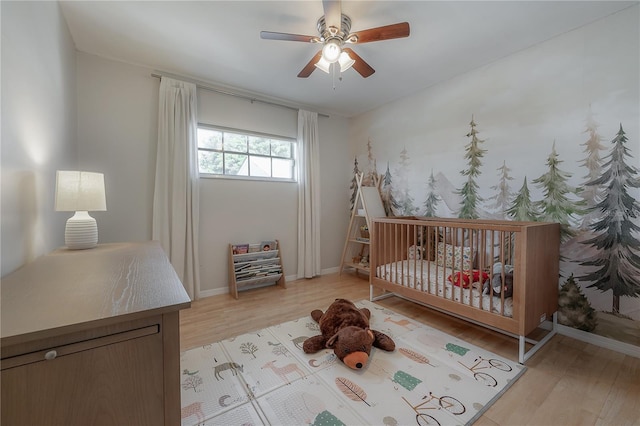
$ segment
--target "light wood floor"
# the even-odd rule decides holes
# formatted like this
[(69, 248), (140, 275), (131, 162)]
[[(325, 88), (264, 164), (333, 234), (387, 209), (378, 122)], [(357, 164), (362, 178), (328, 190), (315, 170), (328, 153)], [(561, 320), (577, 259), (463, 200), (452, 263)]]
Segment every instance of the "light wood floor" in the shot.
[[(640, 425), (640, 359), (602, 348), (564, 336), (557, 335), (525, 364), (529, 370), (474, 424), (485, 425)], [(314, 309), (326, 309), (337, 296), (355, 301), (369, 298), (368, 280), (346, 273), (340, 276), (333, 274), (309, 280), (303, 280), (287, 283), (287, 289), (268, 287), (241, 293), (238, 301), (228, 295), (215, 296), (193, 302), (191, 308), (181, 311), (181, 350), (188, 349), (308, 315)], [(518, 346), (517, 340), (393, 296), (376, 303), (512, 360), (517, 360)]]

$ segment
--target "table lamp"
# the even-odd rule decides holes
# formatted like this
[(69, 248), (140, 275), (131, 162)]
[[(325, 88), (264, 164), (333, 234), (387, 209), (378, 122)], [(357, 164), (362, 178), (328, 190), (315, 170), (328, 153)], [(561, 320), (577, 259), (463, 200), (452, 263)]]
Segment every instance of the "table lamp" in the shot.
[(104, 175), (99, 173), (80, 171), (57, 171), (56, 178), (55, 211), (72, 211), (76, 213), (67, 220), (65, 231), (65, 243), (68, 249), (88, 249), (97, 246), (98, 232), (96, 220), (89, 215), (88, 211), (106, 211), (106, 202), (104, 180)]

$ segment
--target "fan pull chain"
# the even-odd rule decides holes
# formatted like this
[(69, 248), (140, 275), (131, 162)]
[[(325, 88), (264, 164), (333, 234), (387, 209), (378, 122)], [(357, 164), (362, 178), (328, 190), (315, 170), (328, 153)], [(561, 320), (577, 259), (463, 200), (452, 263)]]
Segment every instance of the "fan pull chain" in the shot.
[(336, 74), (338, 65), (337, 63), (333, 63), (332, 66), (333, 69), (332, 76), (333, 89), (335, 92), (336, 87), (335, 82), (336, 78)]

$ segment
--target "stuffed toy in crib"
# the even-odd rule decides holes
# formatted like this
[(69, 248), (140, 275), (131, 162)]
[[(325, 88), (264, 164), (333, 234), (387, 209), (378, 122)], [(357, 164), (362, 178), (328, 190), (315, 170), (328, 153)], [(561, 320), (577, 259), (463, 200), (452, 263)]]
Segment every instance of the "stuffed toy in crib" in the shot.
[[(491, 281), (491, 286), (493, 289), (493, 295), (500, 296), (504, 291), (504, 298), (513, 297), (513, 266), (509, 265), (504, 265), (500, 262), (498, 262), (493, 265), (493, 275)], [(490, 294), (489, 281), (486, 281), (483, 287), (483, 294)], [(502, 281), (502, 273), (504, 269), (504, 284)]]
[[(469, 288), (469, 286), (478, 283), (482, 284), (486, 284), (489, 280), (489, 276), (485, 271), (475, 270), (468, 270), (455, 272), (454, 274), (448, 276), (448, 280), (456, 286), (461, 286), (464, 288)], [(476, 286), (479, 288), (480, 285)]]
[(394, 351), (395, 343), (390, 337), (383, 333), (369, 328), (370, 311), (366, 308), (357, 308), (353, 302), (345, 299), (336, 299), (324, 313), (318, 309), (311, 311), (311, 317), (320, 324), (321, 335), (312, 337), (304, 341), (303, 346), (304, 352), (309, 354), (317, 352), (325, 348), (330, 348), (334, 350), (335, 355), (349, 367), (353, 369), (361, 369), (366, 365), (371, 351), (372, 346), (388, 351)]

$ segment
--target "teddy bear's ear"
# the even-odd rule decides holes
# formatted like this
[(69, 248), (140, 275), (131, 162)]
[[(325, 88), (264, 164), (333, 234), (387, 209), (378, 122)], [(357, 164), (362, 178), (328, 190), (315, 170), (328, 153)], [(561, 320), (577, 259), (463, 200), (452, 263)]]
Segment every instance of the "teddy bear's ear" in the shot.
[(332, 348), (334, 347), (336, 342), (338, 339), (339, 333), (335, 333), (328, 341), (327, 339), (326, 346), (328, 348)]

